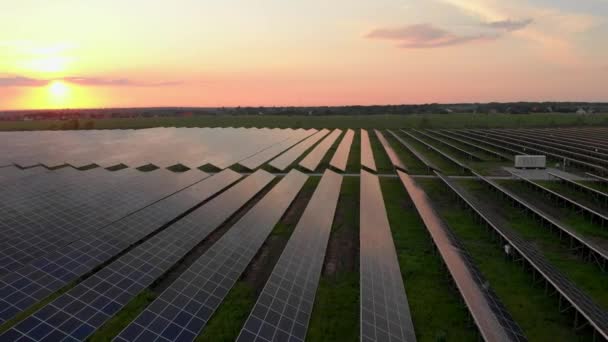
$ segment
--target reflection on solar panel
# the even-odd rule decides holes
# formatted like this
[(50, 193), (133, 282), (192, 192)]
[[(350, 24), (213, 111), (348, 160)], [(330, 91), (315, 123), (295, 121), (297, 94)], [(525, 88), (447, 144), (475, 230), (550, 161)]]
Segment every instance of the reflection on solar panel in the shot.
[(387, 154), (391, 162), (394, 167), (399, 169), (406, 170), (406, 167), (400, 159), (396, 152), (394, 150), (381, 132), (377, 130), (374, 130), (379, 140)]
[(313, 149), (299, 164), (301, 166), (306, 169), (310, 171), (315, 171), (323, 158), (339, 137), (342, 133), (342, 130), (336, 129)]
[(362, 169), (361, 173), (360, 212), (360, 284), (361, 290), (360, 297), (361, 341), (415, 341), (416, 339), (408, 303), (386, 212), (378, 177)]
[[(171, 340), (192, 341), (204, 327), (234, 285), (274, 227), (292, 202), (306, 181), (307, 176), (297, 170), (293, 170), (246, 214), (218, 241), (187, 270), (166, 290), (115, 339), (119, 341), (132, 341), (138, 339), (149, 341), (159, 337)], [(164, 320), (156, 321), (163, 316)]]
[(18, 164), (24, 166), (38, 165), (53, 166), (68, 164), (77, 167), (93, 164), (108, 167), (120, 164), (135, 167), (151, 164), (164, 168), (178, 163), (193, 169), (208, 163), (222, 169), (249, 157), (291, 137), (295, 133), (293, 129), (245, 128), (179, 128), (169, 127), (132, 130), (74, 131), (0, 132), (0, 165)]
[(346, 170), (347, 163), (354, 137), (354, 130), (348, 129), (337, 149), (336, 152), (330, 162), (330, 165), (339, 170), (343, 172)]
[(324, 260), (326, 248), (336, 208), (343, 176), (331, 171), (326, 170), (312, 197), (285, 248), (237, 339), (239, 341), (304, 341)]
[(40, 176), (50, 187), (41, 186), (36, 182), (25, 182), (16, 187), (21, 195), (11, 196), (4, 191), (0, 192), (0, 198), (9, 197), (0, 204), (1, 219), (0, 224), (0, 236), (4, 237), (0, 245), (0, 274), (5, 274), (15, 270), (32, 260), (80, 238), (96, 230), (198, 181), (207, 176), (200, 172), (166, 176), (169, 171), (144, 173), (134, 170), (123, 170), (116, 173), (101, 169), (86, 172), (76, 171), (62, 172), (66, 177), (59, 178), (55, 176), (47, 178)]
[(33, 176), (46, 173), (51, 171), (44, 168), (40, 167), (25, 169), (23, 170), (16, 167), (10, 166), (5, 167), (0, 167), (0, 183), (7, 181), (15, 181), (22, 178)]
[(303, 131), (298, 132), (286, 140), (242, 161), (239, 162), (239, 164), (251, 170), (253, 170), (257, 168), (278, 155), (287, 149), (291, 147), (302, 140), (317, 132), (314, 128), (309, 130)]
[[(501, 311), (495, 311), (496, 307), (488, 294), (487, 290), (483, 288), (481, 283), (476, 281), (476, 277), (467, 263), (467, 259), (460, 246), (453, 243), (449, 229), (439, 217), (426, 194), (415, 182), (412, 177), (402, 172), (398, 171), (399, 176), (427, 229), (462, 297), (470, 312), (481, 335), (485, 341), (499, 341), (520, 340), (515, 337), (521, 333), (513, 333), (508, 330), (508, 326), (502, 326), (500, 317)], [(519, 329), (515, 326), (514, 332)]]
[(1, 336), (0, 340), (12, 340), (25, 336), (30, 339), (39, 340), (46, 338), (50, 340), (59, 340), (68, 337), (78, 340), (84, 340), (139, 293), (165, 272), (188, 252), (237, 211), (273, 180), (274, 176), (260, 169), (211, 201), (147, 240), (79, 284), (15, 326)]
[(368, 132), (361, 128), (361, 165), (373, 171), (377, 171), (377, 170), (372, 150)]
[(289, 166), (305, 152), (316, 143), (328, 134), (330, 130), (323, 129), (301, 142), (270, 162), (271, 166), (279, 170), (283, 171)]
[(0, 314), (0, 323), (7, 321), (33, 304), (43, 299), (67, 284), (107, 261), (130, 246), (163, 226), (241, 178), (239, 174), (230, 170), (226, 170), (147, 207), (92, 234), (34, 261), (15, 272), (0, 279)]

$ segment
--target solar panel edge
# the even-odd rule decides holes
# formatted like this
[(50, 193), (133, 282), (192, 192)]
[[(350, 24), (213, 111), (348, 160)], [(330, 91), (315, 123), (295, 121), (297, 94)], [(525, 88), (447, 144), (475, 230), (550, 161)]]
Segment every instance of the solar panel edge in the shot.
[(335, 129), (328, 135), (318, 144), (315, 147), (312, 151), (310, 151), (306, 157), (300, 161), (299, 165), (304, 168), (312, 172), (316, 170), (319, 164), (324, 157), (329, 151), (330, 148), (334, 145), (336, 141), (342, 133), (342, 130), (338, 129)]

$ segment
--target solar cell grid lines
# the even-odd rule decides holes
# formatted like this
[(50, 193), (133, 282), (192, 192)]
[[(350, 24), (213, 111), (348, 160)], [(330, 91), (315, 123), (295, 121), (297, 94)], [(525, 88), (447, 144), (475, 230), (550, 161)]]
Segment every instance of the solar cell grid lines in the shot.
[(239, 164), (251, 170), (253, 170), (257, 168), (299, 142), (317, 132), (314, 128), (309, 130), (298, 130), (291, 136), (286, 140), (274, 145), (267, 149), (244, 160), (240, 161)]
[(372, 150), (368, 132), (367, 130), (362, 129), (360, 133), (361, 139), (361, 165), (366, 168), (373, 171), (377, 171), (376, 165)]
[(312, 150), (299, 164), (301, 166), (306, 169), (310, 171), (315, 171), (323, 158), (339, 137), (342, 133), (342, 131), (338, 129), (335, 129)]
[(476, 278), (467, 264), (466, 258), (452, 241), (450, 237), (449, 229), (434, 210), (433, 206), (425, 192), (417, 185), (413, 178), (405, 173), (398, 171), (399, 177), (413, 202), (429, 233), (464, 301), (483, 339), (487, 341), (506, 341), (513, 340), (513, 335), (503, 327), (499, 318), (493, 310), (492, 304), (481, 285), (476, 282)]
[[(61, 196), (45, 196), (41, 194), (32, 199), (23, 202), (27, 210), (10, 210), (10, 214), (5, 215), (0, 225), (3, 234), (9, 235), (0, 245), (0, 274), (6, 274), (17, 269), (32, 260), (91, 233), (96, 230), (198, 181), (207, 176), (200, 172), (167, 176), (166, 171), (155, 173), (142, 173), (135, 170), (125, 170), (115, 174), (101, 169), (90, 174), (103, 174), (103, 177), (93, 179), (79, 180), (84, 186), (65, 191), (52, 192)], [(34, 187), (32, 194), (37, 194)]]
[(301, 155), (309, 149), (320, 140), (326, 136), (330, 131), (326, 129), (323, 129), (302, 141), (288, 150), (284, 153), (270, 162), (269, 165), (281, 171), (283, 171), (299, 158)]
[(403, 282), (385, 208), (379, 181), (377, 176), (362, 170), (360, 182), (360, 293), (360, 341), (416, 341), (416, 338)]
[(16, 314), (26, 309), (32, 304), (44, 298), (73, 280), (90, 271), (95, 267), (105, 262), (139, 240), (150, 234), (241, 178), (239, 174), (229, 169), (217, 174), (133, 214), (73, 243), (69, 244), (34, 261), (15, 272), (0, 279), (0, 301), (3, 305), (0, 309), (0, 323), (10, 319)]
[(327, 169), (324, 174), (268, 280), (238, 337), (236, 341), (304, 341), (325, 256), (325, 252), (336, 209), (342, 181), (342, 176)]
[(354, 138), (354, 132), (352, 129), (348, 129), (338, 147), (335, 153), (330, 162), (330, 165), (339, 170), (343, 172), (346, 171), (347, 163), (351, 148)]
[(2, 335), (0, 339), (12, 340), (25, 336), (26, 339), (40, 340), (46, 338), (53, 340), (84, 340), (139, 293), (165, 272), (190, 250), (230, 217), (273, 180), (274, 176), (260, 169), (220, 195), (128, 252), (16, 325)]
[[(293, 170), (284, 178), (250, 210), (218, 241), (193, 264), (115, 339), (117, 341), (133, 341), (144, 336), (146, 340), (159, 339), (186, 341), (193, 340), (206, 325), (210, 318), (229, 292), (307, 180), (307, 176), (297, 170)], [(167, 320), (156, 321), (160, 317), (165, 317)], [(178, 312), (169, 315), (168, 312)]]
[(374, 131), (383, 147), (388, 156), (390, 160), (392, 165), (396, 168), (404, 170), (407, 170), (406, 166), (405, 166), (395, 151), (387, 140), (381, 132), (377, 130), (374, 130)]

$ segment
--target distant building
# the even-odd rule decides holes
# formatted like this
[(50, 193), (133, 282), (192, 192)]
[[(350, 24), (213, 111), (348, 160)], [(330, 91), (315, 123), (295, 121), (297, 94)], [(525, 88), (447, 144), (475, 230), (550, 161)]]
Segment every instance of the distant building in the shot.
[(579, 108), (576, 112), (577, 115), (587, 115), (588, 113), (587, 111), (582, 108)]

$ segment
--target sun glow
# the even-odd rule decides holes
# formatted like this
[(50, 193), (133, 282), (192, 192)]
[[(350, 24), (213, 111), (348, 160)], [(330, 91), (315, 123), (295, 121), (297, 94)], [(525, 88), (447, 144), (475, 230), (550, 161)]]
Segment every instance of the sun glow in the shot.
[(62, 99), (66, 97), (69, 93), (70, 89), (68, 85), (62, 81), (53, 81), (49, 86), (49, 92), (53, 98), (58, 99)]

